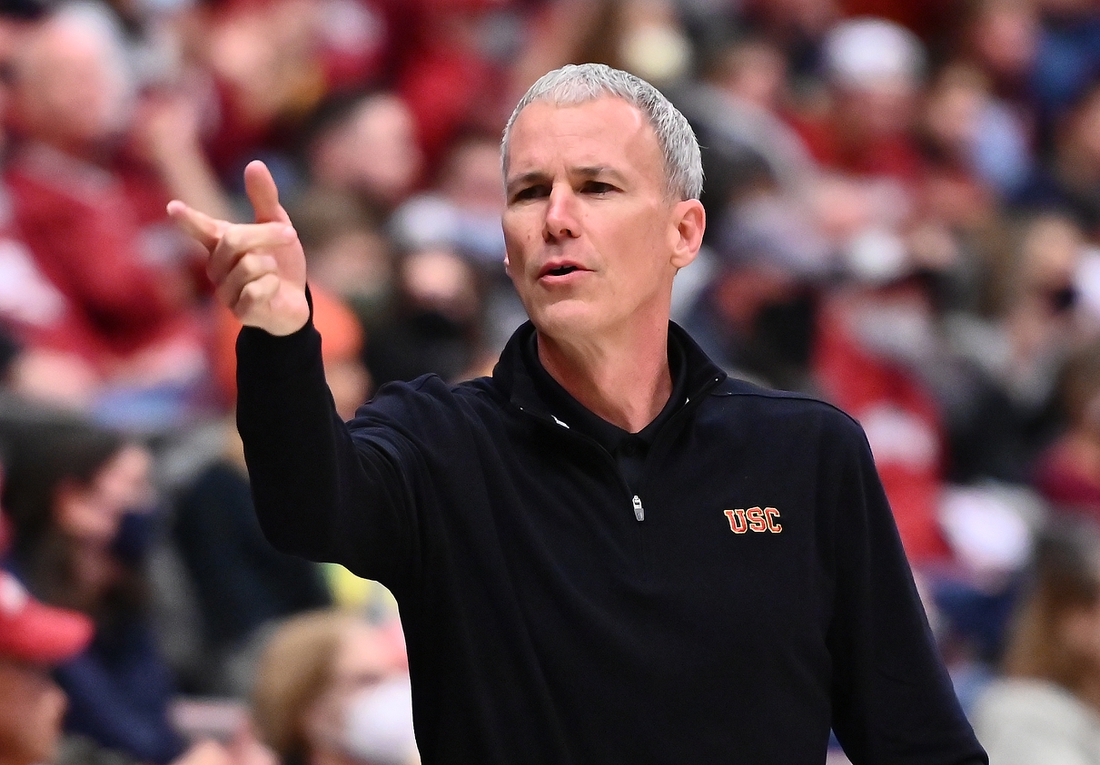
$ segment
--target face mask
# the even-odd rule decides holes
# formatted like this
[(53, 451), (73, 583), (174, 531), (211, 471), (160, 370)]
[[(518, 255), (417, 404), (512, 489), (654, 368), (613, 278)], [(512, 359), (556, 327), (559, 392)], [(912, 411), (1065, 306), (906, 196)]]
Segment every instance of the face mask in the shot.
[(392, 679), (357, 692), (349, 701), (346, 709), (343, 736), (343, 748), (348, 755), (371, 765), (404, 765), (415, 760), (416, 748), (413, 730), (411, 688), (408, 677)]
[(917, 364), (934, 354), (936, 343), (936, 332), (928, 313), (918, 307), (904, 304), (884, 304), (865, 305), (855, 312), (852, 328), (863, 349), (882, 359), (907, 364)]

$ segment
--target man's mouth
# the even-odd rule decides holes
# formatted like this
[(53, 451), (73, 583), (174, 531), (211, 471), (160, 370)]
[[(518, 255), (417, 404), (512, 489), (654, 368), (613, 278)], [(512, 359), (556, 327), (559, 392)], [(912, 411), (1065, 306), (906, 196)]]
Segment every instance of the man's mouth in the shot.
[(571, 263), (559, 263), (555, 264), (551, 263), (544, 266), (539, 275), (539, 278), (548, 276), (557, 277), (565, 276), (577, 271), (583, 270), (579, 265)]

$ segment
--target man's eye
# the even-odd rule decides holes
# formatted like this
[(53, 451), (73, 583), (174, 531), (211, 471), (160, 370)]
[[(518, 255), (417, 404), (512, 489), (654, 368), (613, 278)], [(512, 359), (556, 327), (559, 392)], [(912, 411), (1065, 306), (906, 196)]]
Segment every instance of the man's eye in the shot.
[(598, 194), (608, 193), (616, 189), (615, 187), (608, 183), (595, 181), (586, 181), (581, 190), (585, 193)]
[(536, 199), (548, 195), (548, 187), (541, 185), (534, 185), (519, 189), (512, 196), (512, 201), (515, 202)]

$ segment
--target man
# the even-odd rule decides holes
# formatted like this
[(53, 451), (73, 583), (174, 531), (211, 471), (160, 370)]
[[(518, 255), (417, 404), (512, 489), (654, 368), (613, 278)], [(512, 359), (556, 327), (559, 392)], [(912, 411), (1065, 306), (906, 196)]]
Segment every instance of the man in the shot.
[(79, 613), (47, 606), (30, 597), (12, 574), (0, 569), (0, 763), (7, 765), (31, 765), (52, 761), (59, 738), (66, 704), (65, 694), (50, 677), (51, 668), (81, 652), (91, 640), (93, 629), (91, 620)]
[(821, 763), (832, 725), (854, 763), (984, 763), (986, 759), (958, 707), (934, 648), (865, 440), (854, 422), (826, 404), (729, 380), (668, 317), (672, 279), (697, 253), (704, 228), (699, 149), (684, 118), (653, 87), (623, 72), (588, 64), (556, 70), (536, 83), (516, 108), (504, 136), (506, 267), (532, 320), (515, 332), (491, 377), (451, 386), (432, 376), (388, 386), (345, 427), (324, 388), (319, 337), (310, 324), (304, 258), (269, 174), (256, 162), (245, 170), (257, 224), (229, 225), (174, 202), (169, 212), (208, 249), (217, 293), (248, 326), (238, 339), (239, 423), (261, 524), (274, 545), (311, 558), (335, 560), (390, 587), (399, 600), (408, 646), (418, 742), (424, 763)]

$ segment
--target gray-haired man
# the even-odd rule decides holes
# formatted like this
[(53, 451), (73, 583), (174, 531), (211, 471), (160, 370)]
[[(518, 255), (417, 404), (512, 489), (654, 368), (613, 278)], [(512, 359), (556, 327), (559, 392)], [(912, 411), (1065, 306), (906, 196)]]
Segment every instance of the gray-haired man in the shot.
[(265, 168), (255, 163), (245, 173), (258, 223), (232, 226), (173, 202), (169, 212), (211, 251), (210, 271), (221, 297), (248, 326), (239, 339), (239, 418), (261, 523), (275, 546), (315, 559), (334, 560), (388, 585), (399, 599), (409, 652), (418, 743), (425, 763), (821, 763), (832, 725), (854, 763), (984, 763), (984, 756), (959, 708), (936, 654), (863, 433), (852, 420), (826, 404), (729, 380), (668, 317), (672, 280), (699, 250), (705, 224), (698, 148), (686, 120), (653, 88), (627, 73), (589, 64), (551, 72), (534, 85), (509, 122), (504, 141), (506, 267), (531, 319), (510, 339), (492, 376), (452, 386), (432, 376), (386, 387), (346, 425), (337, 418), (325, 389), (317, 334), (310, 325), (303, 254)]

